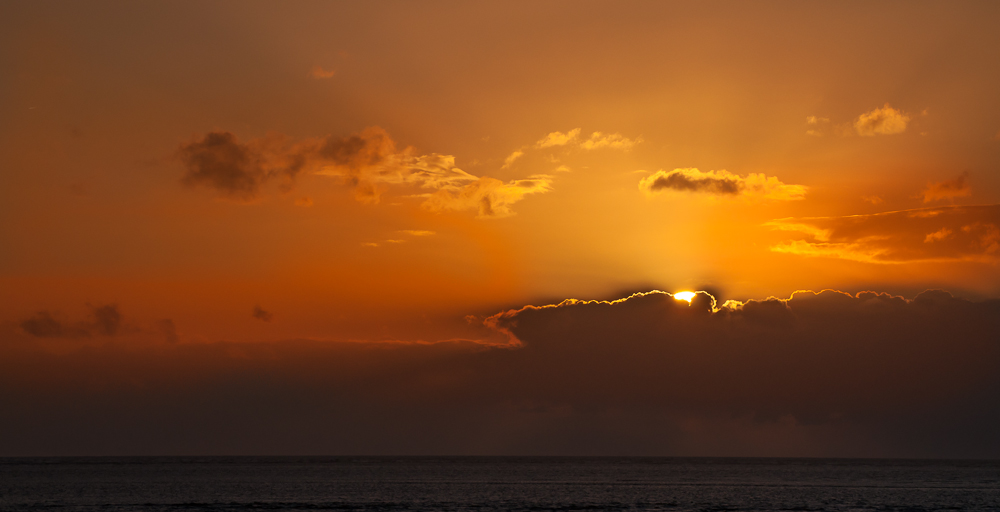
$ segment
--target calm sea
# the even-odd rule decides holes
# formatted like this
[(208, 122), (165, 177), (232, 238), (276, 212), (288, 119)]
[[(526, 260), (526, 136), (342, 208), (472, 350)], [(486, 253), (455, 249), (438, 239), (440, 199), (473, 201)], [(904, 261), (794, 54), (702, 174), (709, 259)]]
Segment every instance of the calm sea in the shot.
[(1000, 461), (841, 460), (837, 459), (613, 458), (382, 458), (217, 457), (206, 458), (0, 458), (0, 510), (168, 511), (173, 510), (506, 510), (845, 511), (1000, 510)]

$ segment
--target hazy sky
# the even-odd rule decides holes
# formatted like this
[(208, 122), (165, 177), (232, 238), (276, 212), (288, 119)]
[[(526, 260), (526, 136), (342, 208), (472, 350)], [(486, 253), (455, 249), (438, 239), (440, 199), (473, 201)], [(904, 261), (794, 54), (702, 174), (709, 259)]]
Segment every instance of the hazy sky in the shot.
[[(1000, 83), (1000, 6), (994, 2), (96, 2), (0, 2), (0, 454), (517, 454), (766, 455), (1000, 457)], [(703, 290), (688, 303), (668, 295)]]

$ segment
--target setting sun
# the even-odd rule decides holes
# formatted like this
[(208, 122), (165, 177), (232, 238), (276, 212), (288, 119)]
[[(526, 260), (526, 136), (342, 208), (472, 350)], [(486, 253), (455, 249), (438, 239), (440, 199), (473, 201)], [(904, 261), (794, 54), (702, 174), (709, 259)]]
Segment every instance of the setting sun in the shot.
[(689, 303), (692, 301), (696, 294), (695, 292), (689, 291), (683, 291), (674, 294), (673, 297), (678, 300), (683, 300)]

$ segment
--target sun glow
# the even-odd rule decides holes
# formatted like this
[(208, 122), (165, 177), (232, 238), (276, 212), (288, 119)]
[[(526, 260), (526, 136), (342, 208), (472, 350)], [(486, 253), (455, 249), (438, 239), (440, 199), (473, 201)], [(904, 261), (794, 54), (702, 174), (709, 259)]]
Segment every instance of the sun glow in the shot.
[(683, 291), (674, 294), (673, 297), (677, 300), (683, 300), (691, 303), (696, 294), (695, 292), (687, 291)]

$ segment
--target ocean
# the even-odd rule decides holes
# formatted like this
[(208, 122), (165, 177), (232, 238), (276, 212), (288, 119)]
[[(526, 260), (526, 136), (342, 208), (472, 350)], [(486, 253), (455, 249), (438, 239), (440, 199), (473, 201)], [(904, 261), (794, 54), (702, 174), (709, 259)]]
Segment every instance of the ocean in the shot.
[(249, 510), (569, 511), (574, 510), (766, 511), (918, 511), (941, 510), (1000, 511), (1000, 461), (706, 458), (421, 457), (85, 457), (77, 458), (0, 458), (0, 510), (110, 511)]

